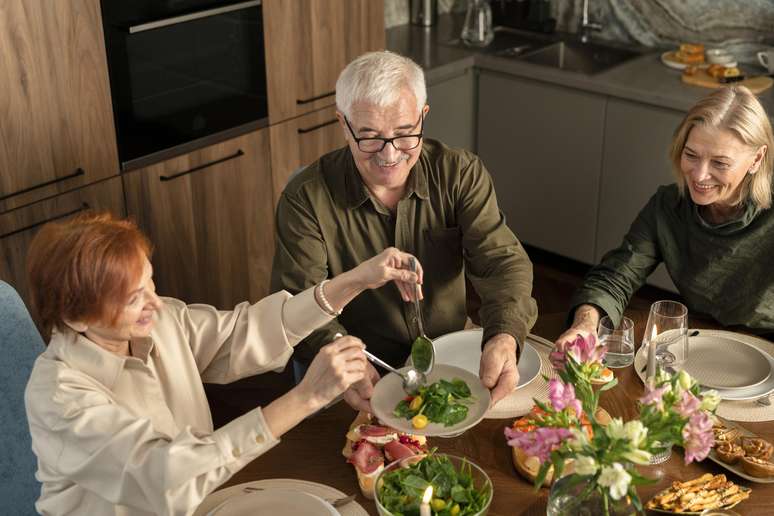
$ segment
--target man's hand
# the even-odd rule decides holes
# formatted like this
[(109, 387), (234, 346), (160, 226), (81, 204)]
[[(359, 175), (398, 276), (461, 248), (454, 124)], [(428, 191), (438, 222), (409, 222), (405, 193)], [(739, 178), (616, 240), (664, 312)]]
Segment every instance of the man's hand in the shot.
[(369, 361), (366, 366), (365, 377), (360, 381), (355, 383), (348, 389), (344, 392), (344, 400), (353, 408), (373, 415), (373, 412), (370, 403), (370, 399), (372, 395), (374, 385), (381, 379), (379, 374)]
[(501, 399), (514, 390), (518, 383), (519, 377), (516, 355), (516, 342), (514, 337), (508, 334), (501, 333), (494, 336), (488, 340), (483, 349), (480, 366), (480, 377), (484, 385), (491, 390), (492, 406)]

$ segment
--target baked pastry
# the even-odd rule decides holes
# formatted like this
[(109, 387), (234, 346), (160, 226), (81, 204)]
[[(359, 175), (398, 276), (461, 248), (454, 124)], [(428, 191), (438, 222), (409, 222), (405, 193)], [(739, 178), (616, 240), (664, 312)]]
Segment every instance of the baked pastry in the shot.
[(717, 425), (713, 426), (713, 430), (715, 441), (716, 446), (722, 443), (726, 442), (731, 443), (735, 442), (742, 432), (736, 428), (729, 428), (722, 424)]
[(760, 438), (744, 437), (741, 440), (741, 445), (745, 452), (746, 456), (768, 461), (774, 452), (774, 445), (763, 439)]
[(726, 479), (725, 474), (713, 475), (708, 473), (700, 477), (686, 482), (673, 482), (671, 487), (659, 493), (646, 503), (646, 508), (651, 509), (658, 509), (675, 513), (694, 512), (700, 512), (706, 509), (729, 508), (750, 496), (751, 490), (743, 486), (739, 486)]
[(749, 456), (746, 456), (741, 458), (742, 469), (749, 475), (760, 478), (765, 478), (774, 476), (774, 463), (770, 462), (770, 461)]
[(716, 446), (716, 454), (720, 460), (728, 464), (735, 464), (739, 459), (745, 455), (744, 449), (739, 445), (733, 442), (724, 442)]
[(704, 45), (699, 43), (682, 43), (679, 47), (679, 52), (682, 52), (686, 54), (703, 54), (705, 50)]

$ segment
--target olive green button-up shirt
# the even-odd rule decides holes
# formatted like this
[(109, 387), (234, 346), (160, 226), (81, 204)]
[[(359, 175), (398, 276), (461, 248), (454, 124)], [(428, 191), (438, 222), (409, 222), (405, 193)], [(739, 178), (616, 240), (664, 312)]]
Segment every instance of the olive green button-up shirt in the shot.
[(688, 195), (680, 196), (676, 184), (660, 187), (634, 221), (621, 246), (607, 253), (585, 278), (583, 286), (574, 295), (571, 307), (586, 303), (598, 306), (617, 322), (633, 294), (645, 281), (658, 264), (663, 262), (691, 313), (708, 314), (725, 326), (743, 326), (757, 333), (774, 332), (774, 213), (773, 209), (759, 210), (749, 202), (738, 219), (717, 225), (707, 224)]
[[(498, 206), (491, 178), (479, 158), (467, 151), (451, 149), (434, 140), (425, 140), (420, 157), (408, 177), (405, 193), (393, 214), (370, 194), (357, 169), (349, 148), (343, 148), (325, 155), (291, 180), (280, 198), (277, 210), (277, 243), (272, 275), (272, 290), (299, 291), (353, 268), (391, 246), (416, 255), (424, 269), (422, 313), (427, 335), (432, 338), (462, 329), (466, 320), (465, 274), (482, 300), (480, 315), (485, 341), (499, 332), (510, 334), (521, 344), (536, 318), (537, 308), (532, 296), (532, 265), (525, 251), (507, 225)], [(372, 352), (394, 365), (402, 365), (418, 332), (413, 304), (403, 302), (396, 286), (391, 283), (379, 289), (366, 291), (353, 300), (336, 320), (315, 332), (296, 348), (296, 357), (305, 363), (339, 331), (360, 337)]]

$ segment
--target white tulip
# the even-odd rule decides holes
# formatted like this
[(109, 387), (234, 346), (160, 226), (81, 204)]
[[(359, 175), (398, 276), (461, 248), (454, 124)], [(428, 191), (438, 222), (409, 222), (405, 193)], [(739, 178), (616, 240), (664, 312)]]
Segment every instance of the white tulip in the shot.
[(715, 410), (721, 401), (718, 392), (715, 390), (709, 390), (703, 393), (700, 405), (701, 410), (711, 411)]
[(599, 484), (609, 488), (610, 495), (614, 500), (618, 500), (625, 496), (628, 490), (628, 487), (631, 481), (631, 477), (621, 464), (616, 462), (611, 466), (606, 466), (602, 468), (601, 474), (598, 480)]
[(589, 445), (589, 441), (587, 433), (583, 430), (574, 427), (569, 430), (572, 432), (572, 436), (569, 440), (568, 443), (571, 449), (577, 451), (581, 450), (585, 446)]
[(645, 465), (649, 464), (651, 458), (651, 454), (645, 450), (637, 449), (622, 453), (622, 457), (636, 464)]
[(694, 381), (690, 375), (684, 370), (681, 370), (678, 374), (678, 380), (679, 384), (683, 389), (687, 390), (691, 388), (694, 383)]
[(595, 474), (598, 470), (598, 466), (594, 458), (585, 455), (581, 455), (575, 458), (574, 467), (574, 472), (579, 475), (584, 476), (590, 476)]
[(613, 418), (605, 429), (608, 436), (612, 439), (622, 439), (626, 437), (626, 435), (624, 432), (624, 426), (622, 420), (619, 418)]

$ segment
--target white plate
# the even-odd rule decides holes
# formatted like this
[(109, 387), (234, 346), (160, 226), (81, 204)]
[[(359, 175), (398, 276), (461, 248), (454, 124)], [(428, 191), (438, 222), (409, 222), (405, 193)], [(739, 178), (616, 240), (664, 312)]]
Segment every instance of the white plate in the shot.
[(754, 387), (763, 383), (770, 377), (772, 368), (764, 353), (756, 347), (731, 337), (713, 336), (705, 336), (700, 333), (696, 336), (690, 338), (688, 358), (684, 366), (685, 370), (703, 386), (715, 389), (729, 390), (744, 389)]
[[(430, 422), (424, 429), (415, 429), (411, 424), (410, 420), (402, 417), (396, 417), (393, 412), (398, 403), (407, 396), (402, 387), (402, 380), (398, 375), (390, 373), (385, 375), (375, 386), (371, 399), (371, 405), (375, 415), (386, 425), (403, 432), (429, 436), (440, 436), (458, 434), (476, 425), (484, 416), (490, 405), (491, 397), (489, 390), (482, 384), (478, 376), (464, 369), (446, 364), (436, 363), (427, 378), (428, 384), (444, 379), (450, 381), (457, 377), (466, 382), (471, 391), (473, 403), (469, 405), (467, 417), (459, 423), (449, 426)], [(401, 368), (401, 372), (409, 368)]]
[[(676, 57), (676, 51), (667, 51), (661, 54), (660, 58), (661, 58), (662, 63), (671, 68), (678, 70), (685, 70), (689, 65), (680, 61)], [(696, 65), (699, 68), (706, 68), (709, 66), (705, 61)]]
[(340, 515), (330, 504), (318, 497), (305, 492), (288, 489), (267, 489), (261, 491), (257, 491), (231, 498), (213, 510), (210, 516), (236, 516), (269, 515), (274, 514), (278, 515), (309, 516)]
[[(478, 376), (482, 351), (481, 347), (483, 328), (474, 328), (455, 332), (443, 335), (433, 340), (435, 352), (435, 363), (452, 365), (468, 371)], [(527, 339), (518, 362), (519, 380), (516, 390), (529, 384), (539, 375), (541, 363), (539, 355), (533, 346)], [(407, 365), (411, 364), (409, 358)]]

